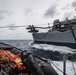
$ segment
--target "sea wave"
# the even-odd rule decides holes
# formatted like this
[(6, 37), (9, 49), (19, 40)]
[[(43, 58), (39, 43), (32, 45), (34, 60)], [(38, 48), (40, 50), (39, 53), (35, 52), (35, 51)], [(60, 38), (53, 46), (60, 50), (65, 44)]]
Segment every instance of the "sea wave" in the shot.
[(32, 47), (39, 49), (48, 50), (61, 52), (59, 53), (74, 53), (76, 50), (65, 46), (58, 46), (54, 45), (42, 44), (33, 44)]

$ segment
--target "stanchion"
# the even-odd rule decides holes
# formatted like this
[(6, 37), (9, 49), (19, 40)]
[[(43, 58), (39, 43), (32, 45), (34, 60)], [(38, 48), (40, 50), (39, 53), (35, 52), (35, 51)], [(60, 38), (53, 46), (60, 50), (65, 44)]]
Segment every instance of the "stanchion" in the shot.
[(68, 54), (66, 53), (61, 53), (61, 54), (63, 58), (63, 75), (67, 75), (66, 72), (66, 59), (68, 58)]

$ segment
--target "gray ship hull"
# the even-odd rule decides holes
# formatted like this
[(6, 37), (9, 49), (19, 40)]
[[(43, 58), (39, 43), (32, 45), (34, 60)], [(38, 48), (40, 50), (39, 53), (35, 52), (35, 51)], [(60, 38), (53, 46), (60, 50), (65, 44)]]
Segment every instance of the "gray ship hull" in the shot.
[(76, 48), (76, 37), (75, 39), (76, 35), (76, 30), (72, 31), (74, 32), (74, 34), (70, 31), (72, 30), (68, 30), (64, 32), (60, 32), (56, 30), (52, 31), (49, 31), (45, 33), (33, 33), (33, 38), (35, 43), (46, 43), (56, 45), (63, 46), (67, 46), (72, 48)]
[[(26, 29), (30, 30), (27, 32), (32, 32), (33, 37), (34, 41), (34, 42), (39, 43), (46, 43), (56, 45), (63, 46), (67, 46), (72, 48), (76, 48), (76, 18), (72, 19), (69, 20), (67, 19), (63, 21), (59, 21), (59, 19), (54, 21), (53, 24), (53, 26), (51, 27), (35, 27), (32, 25), (33, 26), (28, 25), (30, 26)], [(36, 28), (43, 28), (41, 29), (51, 28), (46, 32), (38, 32), (40, 31)]]

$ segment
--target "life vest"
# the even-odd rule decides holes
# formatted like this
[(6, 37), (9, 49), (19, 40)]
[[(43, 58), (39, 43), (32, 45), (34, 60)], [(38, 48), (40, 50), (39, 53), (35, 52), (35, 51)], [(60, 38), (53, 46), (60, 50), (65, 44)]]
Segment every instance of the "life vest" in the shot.
[(0, 60), (2, 60), (5, 64), (5, 62), (9, 62), (11, 60), (15, 62), (17, 64), (12, 66), (12, 67), (14, 70), (19, 69), (22, 73), (26, 73), (27, 69), (23, 64), (21, 58), (17, 55), (13, 54), (12, 52), (8, 50), (0, 49)]
[(9, 62), (9, 60), (13, 60), (16, 64), (22, 63), (22, 62), (18, 55), (13, 54), (12, 52), (8, 50), (0, 49), (0, 60), (4, 61), (5, 62)]
[(1, 63), (4, 63), (9, 62), (9, 58), (6, 53), (3, 49), (0, 49), (0, 59)]

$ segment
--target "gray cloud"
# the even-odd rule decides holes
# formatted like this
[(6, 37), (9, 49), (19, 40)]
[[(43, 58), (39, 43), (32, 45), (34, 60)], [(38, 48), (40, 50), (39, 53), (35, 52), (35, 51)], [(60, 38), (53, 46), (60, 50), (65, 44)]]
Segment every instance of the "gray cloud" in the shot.
[(63, 10), (67, 10), (70, 5), (71, 4), (68, 4), (61, 9)]
[(8, 10), (0, 10), (0, 14), (4, 14), (8, 13)]
[(76, 7), (76, 0), (72, 2), (72, 6), (75, 7)]
[(17, 28), (19, 27), (14, 27), (17, 25), (15, 24), (9, 24), (8, 26), (9, 30), (15, 30)]
[(26, 16), (33, 15), (32, 10), (32, 8), (25, 8), (25, 10), (24, 11)]
[(26, 9), (26, 10), (25, 14), (28, 15), (29, 15), (29, 14), (32, 10), (30, 9)]
[(34, 8), (25, 8), (24, 12), (25, 14), (25, 16), (31, 17), (29, 16), (33, 17), (38, 15), (39, 14), (32, 9)]
[(14, 12), (11, 11), (5, 10), (0, 10), (0, 20), (4, 19), (5, 17), (10, 15)]
[(54, 6), (52, 6), (48, 8), (44, 14), (45, 17), (54, 17), (57, 11), (56, 9), (56, 5)]
[(0, 14), (0, 20), (4, 19), (4, 16)]
[(68, 16), (68, 18), (72, 17), (72, 14), (74, 13), (70, 12), (65, 12), (64, 15), (63, 19), (65, 20)]

